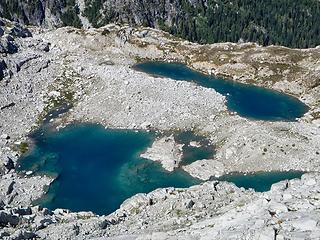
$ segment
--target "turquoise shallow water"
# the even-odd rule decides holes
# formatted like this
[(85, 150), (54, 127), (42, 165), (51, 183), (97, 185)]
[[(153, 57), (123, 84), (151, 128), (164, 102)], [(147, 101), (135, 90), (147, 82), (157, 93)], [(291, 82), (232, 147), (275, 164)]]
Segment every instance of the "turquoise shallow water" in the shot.
[[(215, 147), (211, 144), (209, 142), (206, 138), (202, 136), (196, 135), (191, 131), (183, 131), (185, 132), (180, 132), (176, 133), (175, 137), (175, 141), (180, 144), (184, 145), (182, 149), (183, 153), (182, 161), (180, 165), (181, 166), (187, 165), (197, 160), (207, 159), (211, 159), (214, 158), (215, 151)], [(195, 142), (200, 145), (196, 147), (190, 145), (191, 140), (192, 141), (196, 141)]]
[(279, 121), (294, 121), (298, 118), (302, 117), (309, 109), (306, 105), (297, 99), (291, 96), (264, 88), (243, 84), (233, 81), (226, 80), (213, 77), (200, 73), (189, 68), (185, 64), (157, 62), (147, 62), (139, 64), (134, 67), (137, 70), (158, 76), (171, 78), (175, 80), (192, 81), (204, 87), (212, 88), (223, 95), (227, 97), (227, 105), (229, 110), (236, 112), (241, 116), (258, 120)]
[[(55, 176), (56, 180), (50, 186), (46, 195), (36, 203), (51, 209), (64, 208), (74, 211), (92, 211), (98, 214), (109, 214), (118, 208), (123, 201), (137, 193), (147, 193), (157, 188), (170, 187), (187, 187), (201, 183), (180, 169), (170, 173), (164, 170), (159, 163), (140, 158), (139, 154), (152, 144), (156, 134), (150, 133), (125, 130), (107, 130), (98, 125), (88, 124), (71, 125), (59, 131), (50, 130), (48, 126), (50, 119), (68, 110), (71, 106), (63, 106), (63, 108), (54, 110), (44, 119), (44, 126), (37, 131), (31, 136), (35, 144), (33, 149), (27, 155), (20, 159), (20, 170), (31, 170), (36, 174), (45, 174)], [(292, 121), (301, 116), (307, 111), (308, 107), (293, 97), (265, 89), (213, 78), (194, 71), (181, 64), (145, 63), (135, 67), (139, 70), (179, 80), (194, 81), (205, 87), (213, 88), (227, 97), (229, 109), (249, 118), (268, 120), (281, 120)], [(273, 183), (286, 179), (298, 178), (303, 174), (299, 172), (272, 172), (274, 173), (238, 174), (227, 175), (217, 179), (235, 183), (238, 187), (253, 188), (257, 191), (267, 191)], [(186, 165), (196, 160), (214, 157), (214, 148), (205, 138), (195, 135), (191, 132), (181, 132), (175, 134), (175, 139), (180, 143), (185, 144), (182, 165)], [(196, 141), (200, 143), (200, 147), (189, 146), (190, 141)]]
[[(48, 174), (57, 178), (49, 188), (47, 194), (41, 199), (37, 203), (50, 209), (65, 208), (74, 211), (92, 211), (98, 214), (109, 214), (118, 208), (123, 201), (137, 193), (147, 193), (157, 188), (168, 187), (188, 187), (202, 182), (193, 178), (182, 170), (178, 169), (171, 173), (166, 171), (156, 162), (140, 158), (138, 154), (151, 145), (155, 135), (151, 133), (122, 130), (107, 130), (98, 125), (86, 124), (72, 125), (57, 132), (46, 128), (39, 130), (32, 135), (35, 145), (31, 152), (19, 160), (21, 170), (32, 170), (37, 174)], [(260, 191), (268, 190), (272, 184), (283, 179), (301, 177), (301, 173), (259, 173), (254, 175), (231, 175), (225, 176), (219, 179), (233, 182), (240, 187), (250, 187)], [(199, 153), (186, 149), (186, 157), (191, 161), (213, 153), (209, 152)], [(187, 132), (178, 134), (176, 139), (186, 143), (190, 140), (203, 140)]]
[(188, 187), (201, 182), (193, 178), (181, 170), (170, 173), (162, 169), (161, 165), (152, 161), (140, 158), (138, 154), (151, 144), (155, 136), (151, 133), (122, 130), (105, 130), (102, 126), (87, 124), (70, 126), (57, 132), (48, 130), (37, 132), (32, 136), (35, 142), (35, 146), (31, 152), (20, 160), (20, 170), (32, 170), (38, 174), (48, 174), (57, 177), (45, 197), (38, 202), (42, 205), (51, 209), (64, 208), (74, 211), (92, 211), (98, 214), (108, 214), (117, 209), (124, 200), (137, 193), (148, 192), (161, 187)]

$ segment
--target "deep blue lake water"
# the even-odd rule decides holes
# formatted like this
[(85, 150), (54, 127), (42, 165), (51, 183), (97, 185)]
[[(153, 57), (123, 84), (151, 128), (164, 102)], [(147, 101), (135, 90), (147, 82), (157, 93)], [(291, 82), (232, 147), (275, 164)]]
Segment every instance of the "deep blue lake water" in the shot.
[(201, 182), (181, 170), (175, 171), (171, 173), (164, 170), (160, 164), (138, 157), (140, 153), (152, 144), (155, 136), (151, 133), (122, 130), (107, 130), (98, 125), (84, 124), (86, 125), (73, 125), (59, 131), (38, 131), (32, 136), (35, 143), (33, 150), (20, 161), (20, 170), (31, 170), (38, 174), (44, 174), (51, 175), (57, 178), (50, 187), (45, 197), (38, 202), (49, 209), (64, 208), (74, 211), (92, 211), (98, 214), (108, 214), (117, 209), (123, 201), (137, 193), (148, 192), (161, 187), (187, 187)]
[(134, 67), (136, 70), (145, 72), (156, 76), (167, 77), (175, 80), (192, 81), (204, 87), (212, 88), (223, 95), (227, 97), (227, 105), (229, 110), (235, 112), (244, 117), (258, 120), (279, 121), (294, 121), (298, 118), (302, 117), (308, 110), (308, 106), (303, 103), (298, 99), (286, 94), (271, 90), (251, 85), (244, 84), (234, 81), (220, 79), (192, 70), (183, 64), (159, 62), (146, 62), (144, 63), (138, 64)]
[[(152, 144), (155, 134), (151, 133), (125, 130), (107, 130), (98, 125), (87, 124), (72, 125), (58, 131), (46, 129), (40, 129), (32, 135), (35, 145), (31, 151), (19, 161), (19, 170), (31, 170), (38, 174), (45, 174), (57, 177), (48, 190), (47, 194), (36, 203), (50, 209), (65, 208), (74, 211), (92, 211), (98, 214), (109, 214), (118, 208), (123, 201), (137, 193), (147, 193), (157, 188), (168, 187), (187, 187), (200, 183), (200, 180), (195, 179), (180, 169), (170, 173), (164, 170), (160, 164), (139, 157), (140, 153)], [(230, 181), (241, 187), (250, 187), (260, 191), (268, 190), (273, 183), (289, 178), (301, 177), (301, 173), (297, 174), (279, 173), (258, 173), (254, 175), (232, 175), (223, 177), (220, 179)], [(203, 156), (207, 156), (213, 152), (198, 153), (187, 149), (186, 154), (189, 162)], [(178, 138), (182, 143), (195, 138), (190, 133), (180, 134)], [(201, 141), (201, 137), (195, 139)]]

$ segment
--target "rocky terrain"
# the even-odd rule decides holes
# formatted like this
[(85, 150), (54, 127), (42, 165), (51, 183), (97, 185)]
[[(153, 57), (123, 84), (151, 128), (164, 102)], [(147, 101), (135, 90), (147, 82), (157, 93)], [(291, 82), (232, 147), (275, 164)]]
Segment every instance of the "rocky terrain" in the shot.
[[(221, 162), (225, 172), (240, 171), (244, 172), (257, 171), (286, 170), (290, 169), (308, 171), (312, 169), (319, 171), (319, 121), (317, 117), (319, 93), (319, 86), (310, 89), (308, 84), (315, 79), (306, 77), (302, 83), (302, 73), (306, 71), (311, 75), (318, 76), (316, 70), (306, 68), (300, 73), (295, 74), (296, 81), (300, 81), (299, 89), (304, 89), (298, 96), (312, 108), (300, 122), (274, 122), (252, 121), (227, 112), (224, 102), (224, 97), (217, 93), (212, 89), (207, 89), (191, 83), (151, 77), (144, 73), (135, 72), (131, 66), (139, 59), (150, 59), (187, 62), (191, 67), (200, 62), (191, 60), (193, 50), (193, 54), (204, 47), (170, 39), (165, 33), (149, 29), (135, 30), (131, 28), (111, 25), (100, 29), (88, 31), (61, 29), (43, 35), (43, 39), (50, 42), (55, 42), (60, 49), (67, 54), (64, 58), (78, 75), (87, 76), (83, 85), (85, 95), (74, 107), (72, 112), (66, 117), (66, 121), (81, 121), (98, 122), (110, 128), (151, 129), (162, 131), (181, 129), (195, 131), (202, 135), (207, 136), (216, 147), (216, 160)], [(261, 84), (256, 76), (252, 75), (251, 83), (276, 89), (279, 82), (289, 77), (285, 75), (271, 86), (265, 83)], [(58, 38), (70, 30), (68, 41)], [(265, 48), (254, 45), (258, 52), (270, 50)], [(179, 51), (182, 44), (190, 45), (190, 51), (185, 47)], [(318, 60), (310, 61), (316, 69)], [(319, 50), (314, 48), (312, 54), (317, 55)], [(288, 49), (288, 59), (293, 50)], [(296, 66), (287, 64), (290, 70)], [(244, 44), (242, 48), (247, 49), (248, 44)], [(208, 63), (196, 66), (210, 66)], [(108, 36), (103, 36), (105, 32), (109, 32)], [(256, 64), (264, 65), (257, 60)], [(224, 44), (229, 47), (234, 44)], [(284, 92), (295, 94), (288, 90)], [(242, 74), (247, 73), (246, 68)], [(279, 51), (283, 54), (280, 46)]]
[(173, 171), (175, 168), (179, 167), (180, 162), (182, 161), (183, 153), (182, 149), (183, 145), (182, 144), (178, 144), (176, 143), (173, 135), (172, 135), (168, 137), (164, 137), (158, 140), (154, 141), (153, 145), (148, 149), (145, 153), (141, 154), (141, 157), (149, 159), (160, 162), (161, 163), (163, 168), (169, 171)]
[[(185, 239), (299, 239), (319, 239), (319, 228), (317, 227), (319, 219), (319, 213), (318, 209), (319, 203), (317, 175), (304, 175), (301, 180), (292, 180), (288, 182), (282, 182), (273, 185), (270, 191), (265, 193), (256, 193), (237, 188), (230, 184), (225, 183), (209, 182), (199, 186), (192, 187), (187, 190), (175, 189), (158, 190), (146, 195), (138, 195), (125, 202), (115, 214), (125, 213), (126, 217), (115, 232), (135, 233), (138, 239), (172, 239), (176, 238)], [(139, 234), (143, 228), (144, 235)], [(130, 212), (135, 212), (132, 218)], [(172, 228), (171, 232), (166, 230)], [(138, 223), (137, 219), (142, 219)]]
[(235, 0), (229, 2), (214, 0), (98, 0), (3, 0), (0, 3), (0, 17), (4, 17), (21, 23), (51, 28), (65, 26), (73, 26), (79, 28), (100, 27), (110, 23), (129, 24), (134, 27), (139, 26), (150, 27), (167, 31), (174, 35), (199, 43), (236, 42), (256, 42), (262, 45), (281, 45), (296, 48), (307, 48), (314, 47), (320, 44), (318, 35), (319, 29), (319, 10), (320, 4), (318, 0), (312, 0), (295, 2), (283, 0), (268, 2), (260, 0), (253, 3), (249, 0)]
[[(0, 190), (0, 239), (23, 239), (37, 237), (44, 239), (83, 239), (113, 237), (117, 239), (202, 239), (213, 236), (217, 239), (319, 239), (319, 192), (320, 144), (319, 111), (320, 97), (319, 78), (319, 48), (305, 50), (289, 49), (281, 47), (262, 47), (255, 44), (230, 44), (197, 45), (175, 38), (164, 32), (147, 28), (135, 28), (111, 24), (99, 29), (80, 30), (69, 27), (53, 30), (48, 30), (32, 27), (28, 30), (24, 26), (2, 19), (0, 23), (1, 78), (0, 83), (0, 163), (1, 169)], [(60, 209), (52, 211), (35, 206), (34, 201), (41, 196), (52, 179), (44, 176), (35, 176), (30, 172), (17, 174), (16, 169), (18, 157), (33, 146), (27, 135), (40, 124), (44, 118), (57, 128), (73, 122), (96, 122), (108, 128), (120, 128), (154, 130), (161, 133), (189, 130), (205, 137), (215, 146), (216, 154), (214, 158), (195, 163), (184, 167), (190, 174), (201, 179), (207, 179), (211, 176), (236, 171), (242, 172), (292, 170), (315, 171), (303, 176), (301, 180), (293, 180), (276, 184), (269, 192), (261, 193), (240, 189), (229, 183), (208, 182), (188, 189), (160, 189), (148, 194), (139, 194), (124, 202), (120, 209), (108, 216), (97, 216), (92, 213), (72, 213)], [(246, 119), (227, 111), (224, 97), (212, 89), (207, 89), (192, 83), (154, 77), (134, 70), (133, 65), (139, 61), (148, 59), (183, 62), (196, 69), (212, 74), (222, 75), (238, 81), (280, 90), (298, 97), (310, 106), (310, 111), (296, 122), (268, 122)], [(156, 144), (166, 142), (158, 139), (144, 156), (160, 161), (159, 156), (177, 157), (175, 162), (171, 162), (168, 169), (178, 167), (180, 146), (171, 139), (167, 144)], [(73, 108), (50, 121), (51, 110), (66, 105)]]
[(52, 28), (61, 26), (66, 25), (74, 25), (78, 26), (74, 18), (76, 17), (79, 22), (81, 21), (78, 19), (77, 14), (74, 8), (76, 3), (74, 0), (69, 1), (57, 0), (42, 0), (36, 1), (14, 0), (3, 0), (0, 4), (0, 16), (26, 25), (42, 26), (43, 27)]
[(52, 212), (38, 207), (14, 207), (0, 211), (0, 222), (3, 227), (0, 231), (2, 239), (23, 239), (37, 237), (44, 239), (212, 239), (262, 239), (318, 239), (320, 235), (319, 221), (320, 217), (319, 206), (320, 202), (319, 189), (320, 174), (305, 174), (301, 180), (295, 179), (274, 184), (269, 192), (261, 193), (240, 189), (229, 183), (221, 182), (209, 182), (186, 189), (179, 189), (169, 188), (156, 190), (148, 194), (139, 194), (125, 201), (117, 211), (111, 215), (98, 217), (91, 213), (70, 213), (65, 210), (58, 209)]
[[(160, 20), (163, 21), (162, 25), (177, 25), (183, 17), (188, 17), (183, 10), (184, 6), (178, 1), (161, 1), (157, 0), (149, 1), (119, 1), (111, 0), (107, 1), (85, 0), (71, 0), (67, 1), (61, 0), (41, 0), (30, 4), (24, 0), (5, 0), (0, 5), (0, 16), (19, 22), (23, 24), (40, 26), (52, 28), (69, 25), (70, 26), (80, 27), (80, 25), (74, 24), (74, 13), (80, 22), (82, 26), (86, 28), (93, 26), (98, 26), (105, 25), (111, 21), (121, 23), (128, 23), (133, 25), (155, 27), (160, 28)], [(206, 1), (185, 1), (192, 6), (207, 5)]]

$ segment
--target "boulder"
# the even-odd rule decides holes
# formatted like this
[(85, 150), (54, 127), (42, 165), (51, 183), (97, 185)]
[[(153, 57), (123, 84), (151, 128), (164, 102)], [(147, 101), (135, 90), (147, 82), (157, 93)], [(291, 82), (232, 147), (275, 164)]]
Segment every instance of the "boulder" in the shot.
[(185, 207), (188, 209), (190, 209), (194, 206), (195, 202), (191, 199), (187, 200), (185, 203)]
[(192, 141), (188, 144), (192, 147), (196, 147), (197, 148), (201, 147), (201, 143), (200, 143), (196, 141)]
[(6, 140), (10, 139), (10, 136), (7, 134), (2, 134), (0, 137), (1, 139), (5, 139)]
[(292, 226), (296, 229), (298, 229), (302, 231), (313, 231), (317, 230), (317, 221), (306, 217), (303, 217), (291, 222)]
[(137, 36), (140, 38), (144, 38), (148, 35), (149, 31), (148, 30), (144, 30), (142, 31), (137, 33)]
[(192, 176), (198, 178), (202, 180), (209, 180), (212, 176), (217, 177), (218, 177), (222, 176), (225, 172), (225, 168), (223, 163), (219, 161), (211, 159), (202, 159), (204, 160), (199, 160), (190, 164), (190, 165), (185, 166), (181, 167)]
[(26, 208), (21, 207), (19, 208), (13, 209), (13, 210), (12, 212), (17, 215), (21, 216), (26, 215), (31, 215), (32, 213), (31, 207), (24, 207)]
[(22, 37), (20, 38), (32, 37), (32, 35), (30, 31), (26, 28), (23, 27), (19, 25), (16, 25), (11, 29), (9, 34), (15, 37)]
[(47, 226), (54, 223), (54, 221), (50, 218), (52, 217), (43, 217), (37, 216), (34, 221), (35, 227), (38, 230), (46, 228)]
[(38, 44), (37, 47), (38, 50), (46, 52), (49, 52), (50, 48), (50, 43), (46, 42), (42, 42)]
[(288, 208), (284, 204), (276, 202), (272, 200), (269, 203), (269, 207), (268, 209), (271, 215), (272, 214), (278, 214), (286, 212), (288, 212)]
[(289, 182), (290, 181), (286, 180), (284, 181), (283, 181), (276, 183), (271, 186), (271, 190), (272, 192), (276, 192), (283, 191), (289, 187)]
[(0, 226), (14, 226), (14, 227), (18, 225), (19, 223), (19, 217), (8, 212), (4, 210), (1, 210), (0, 213)]
[(14, 38), (10, 35), (7, 34), (3, 37), (5, 37), (7, 41), (13, 42), (14, 40)]
[(44, 217), (45, 216), (50, 215), (50, 216), (53, 215), (52, 211), (46, 208), (43, 208), (41, 211)]
[(15, 169), (15, 165), (13, 160), (9, 157), (7, 157), (7, 158), (4, 162), (4, 164), (5, 168), (9, 171), (13, 169)]
[[(5, 61), (4, 60), (0, 60), (0, 80), (2, 80), (5, 76), (5, 70), (7, 69), (7, 65)], [(0, 53), (1, 51), (1, 44), (0, 46)]]
[(3, 210), (5, 206), (4, 197), (0, 195), (0, 210)]
[(172, 171), (179, 166), (183, 156), (183, 144), (178, 144), (175, 140), (173, 135), (172, 135), (168, 137), (163, 137), (154, 141), (154, 142), (150, 148), (148, 148), (146, 152), (140, 155), (142, 158), (146, 158), (151, 160), (153, 161), (157, 161), (161, 163), (162, 167), (168, 171)]
[(18, 47), (15, 45), (14, 41), (12, 41), (10, 36), (4, 35), (6, 36), (2, 36), (0, 40), (0, 53), (4, 53), (11, 54), (16, 53), (18, 51)]
[(308, 186), (312, 186), (317, 184), (316, 180), (312, 177), (314, 176), (308, 175), (303, 175), (301, 179), (304, 184)]
[(7, 188), (6, 195), (10, 195), (13, 191), (14, 189), (15, 181), (12, 180), (7, 186)]

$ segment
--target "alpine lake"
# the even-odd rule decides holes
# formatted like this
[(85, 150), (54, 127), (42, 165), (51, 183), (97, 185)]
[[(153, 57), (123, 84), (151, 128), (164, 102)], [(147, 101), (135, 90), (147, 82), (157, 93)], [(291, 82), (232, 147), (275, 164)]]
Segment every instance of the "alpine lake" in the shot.
[[(30, 135), (34, 145), (32, 149), (19, 160), (19, 171), (31, 171), (36, 175), (51, 175), (55, 179), (48, 189), (45, 195), (34, 203), (50, 209), (63, 208), (73, 211), (91, 211), (100, 215), (110, 214), (118, 208), (124, 200), (138, 193), (146, 193), (159, 188), (171, 187), (184, 188), (201, 183), (201, 181), (192, 177), (179, 168), (172, 172), (165, 171), (159, 163), (139, 157), (141, 153), (151, 145), (159, 133), (143, 131), (106, 129), (98, 124), (74, 124), (59, 130), (51, 129), (47, 123)], [(301, 116), (308, 110), (307, 106), (294, 97), (271, 90), (227, 80), (211, 77), (195, 71), (182, 64), (155, 62), (146, 62), (135, 66), (136, 69), (153, 75), (170, 78), (174, 80), (192, 81), (204, 87), (213, 88), (218, 92), (226, 96), (228, 109), (242, 116), (252, 119), (268, 121), (294, 121)], [(260, 192), (269, 190), (272, 184), (287, 179), (300, 178), (303, 172), (259, 172), (250, 174), (235, 173), (215, 179), (232, 182), (239, 187), (252, 188)], [(196, 160), (214, 157), (214, 146), (210, 146), (205, 139), (190, 132), (181, 132), (175, 134), (176, 141), (185, 144), (182, 164), (189, 164)], [(194, 147), (190, 146), (190, 141), (199, 141), (203, 143), (201, 147)]]

